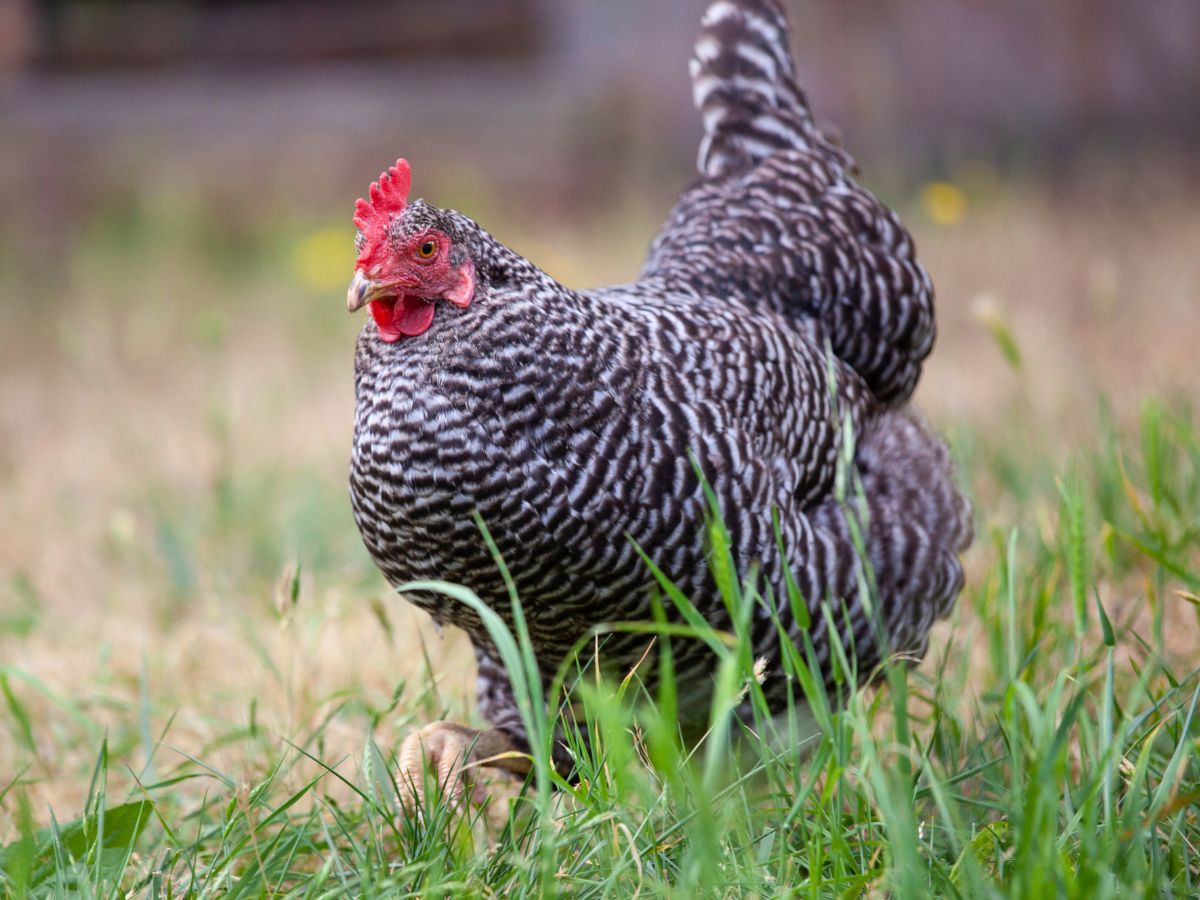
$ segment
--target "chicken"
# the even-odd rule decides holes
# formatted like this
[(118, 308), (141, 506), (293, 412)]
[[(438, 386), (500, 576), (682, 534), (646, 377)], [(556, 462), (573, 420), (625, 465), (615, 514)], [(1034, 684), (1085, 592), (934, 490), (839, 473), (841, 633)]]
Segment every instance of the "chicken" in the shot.
[[(353, 510), (366, 547), (392, 585), (433, 578), (464, 584), (512, 625), (506, 587), (472, 517), (478, 510), (512, 574), (541, 667), (552, 672), (581, 635), (605, 621), (650, 620), (652, 573), (637, 552), (640, 547), (717, 629), (732, 624), (708, 567), (703, 531), (707, 507), (698, 467), (719, 503), (739, 571), (756, 566), (791, 637), (802, 640), (784, 587), (790, 571), (810, 610), (810, 638), (825, 677), (831, 676), (831, 620), (865, 680), (887, 653), (921, 657), (933, 622), (950, 610), (964, 579), (957, 555), (971, 542), (971, 511), (957, 489), (945, 447), (906, 406), (934, 340), (933, 287), (896, 215), (852, 179), (852, 159), (818, 130), (795, 77), (784, 13), (776, 0), (716, 0), (705, 13), (691, 68), (695, 101), (705, 123), (697, 180), (685, 190), (656, 238), (637, 282), (585, 292), (564, 287), (461, 213), (409, 199), (412, 170), (401, 159), (356, 204), (357, 259), (347, 307), (372, 311), (358, 339), (355, 366), (357, 404), (350, 481)], [(464, 767), (489, 762), (520, 769), (504, 751), (529, 749), (510, 683), (480, 618), (468, 608), (430, 591), (407, 595), (439, 623), (465, 629), (478, 656), (478, 709), (493, 727), (485, 733), (437, 722), (407, 739), (398, 756), (411, 801), (418, 799), (426, 761), (457, 792)], [(702, 641), (681, 641), (672, 646), (683, 710), (704, 717), (713, 657)], [(764, 689), (771, 704), (785, 702), (778, 636), (770, 616), (752, 621), (753, 653), (766, 661)], [(645, 634), (613, 634), (601, 651), (616, 672), (634, 665), (647, 648)], [(839, 503), (835, 486), (840, 454), (851, 458), (862, 502)], [(859, 522), (878, 598), (876, 619), (861, 592), (867, 570), (851, 534)]]

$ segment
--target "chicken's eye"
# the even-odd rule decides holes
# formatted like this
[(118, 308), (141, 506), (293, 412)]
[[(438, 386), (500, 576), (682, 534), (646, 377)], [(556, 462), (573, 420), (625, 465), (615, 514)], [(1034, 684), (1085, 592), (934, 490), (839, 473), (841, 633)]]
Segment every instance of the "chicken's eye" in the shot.
[(419, 247), (416, 254), (423, 259), (430, 259), (436, 254), (437, 248), (436, 242), (432, 240), (425, 240)]

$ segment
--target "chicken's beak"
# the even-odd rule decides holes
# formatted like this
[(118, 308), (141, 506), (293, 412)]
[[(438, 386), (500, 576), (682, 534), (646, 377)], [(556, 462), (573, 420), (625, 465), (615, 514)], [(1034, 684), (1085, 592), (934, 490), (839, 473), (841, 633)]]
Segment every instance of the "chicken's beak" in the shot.
[(347, 293), (347, 309), (351, 314), (360, 309), (384, 290), (384, 286), (367, 278), (362, 271), (356, 271)]

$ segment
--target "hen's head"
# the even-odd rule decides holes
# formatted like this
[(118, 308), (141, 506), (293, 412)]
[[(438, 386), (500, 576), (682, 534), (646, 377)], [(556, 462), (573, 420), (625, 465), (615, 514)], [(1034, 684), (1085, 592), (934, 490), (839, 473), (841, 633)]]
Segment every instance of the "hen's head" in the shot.
[(347, 307), (352, 313), (369, 303), (381, 340), (391, 343), (406, 335), (414, 336), (424, 333), (432, 324), (436, 301), (443, 300), (464, 309), (474, 298), (476, 283), (475, 267), (466, 246), (454, 239), (452, 223), (445, 214), (419, 201), (409, 204), (408, 199), (412, 172), (406, 160), (400, 159), (369, 188), (369, 199), (358, 199), (353, 220), (358, 229), (355, 273), (347, 295)]

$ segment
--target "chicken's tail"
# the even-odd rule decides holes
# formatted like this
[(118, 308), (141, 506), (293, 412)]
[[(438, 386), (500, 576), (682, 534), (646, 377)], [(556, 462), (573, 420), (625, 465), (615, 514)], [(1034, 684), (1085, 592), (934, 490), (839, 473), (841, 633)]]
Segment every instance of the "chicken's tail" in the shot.
[(779, 150), (796, 149), (812, 152), (844, 169), (853, 169), (852, 157), (826, 137), (815, 123), (806, 98), (797, 83), (790, 47), (787, 19), (779, 0), (715, 0), (705, 11), (690, 67), (695, 105), (702, 116), (705, 132), (699, 149), (698, 166), (700, 173), (712, 177), (744, 171)]

